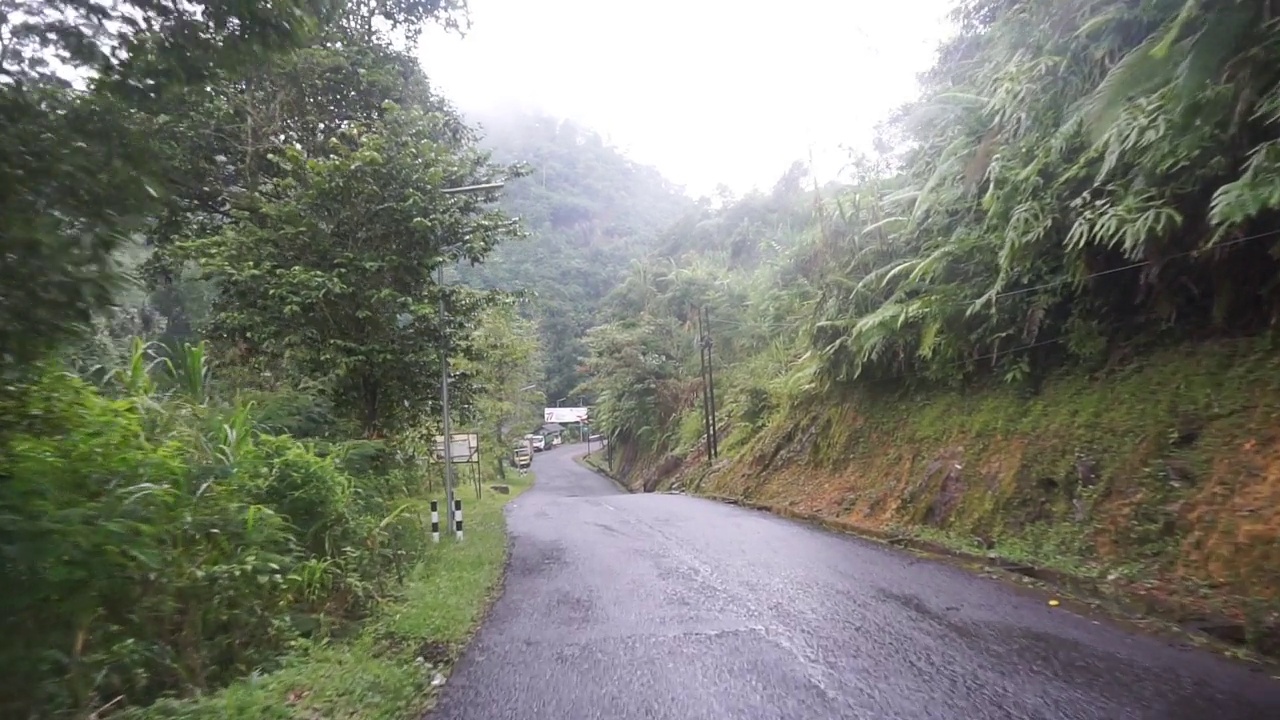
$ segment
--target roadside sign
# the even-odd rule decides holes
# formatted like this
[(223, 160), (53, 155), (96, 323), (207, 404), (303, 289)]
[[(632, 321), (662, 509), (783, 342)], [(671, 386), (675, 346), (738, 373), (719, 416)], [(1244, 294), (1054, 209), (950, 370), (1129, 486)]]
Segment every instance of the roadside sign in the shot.
[[(450, 456), (453, 463), (479, 463), (479, 443), (477, 434), (451, 434)], [(437, 461), (444, 461), (444, 447), (443, 436), (434, 436), (434, 456)]]
[(588, 422), (589, 409), (585, 407), (564, 408), (556, 407), (544, 408), (544, 421), (547, 423), (555, 423), (559, 424)]

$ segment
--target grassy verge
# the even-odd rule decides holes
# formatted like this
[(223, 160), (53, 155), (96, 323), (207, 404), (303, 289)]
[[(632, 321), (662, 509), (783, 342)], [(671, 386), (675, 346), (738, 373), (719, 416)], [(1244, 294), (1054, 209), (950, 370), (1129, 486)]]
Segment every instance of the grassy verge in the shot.
[(297, 648), (277, 671), (238, 682), (223, 690), (199, 699), (165, 701), (126, 714), (132, 720), (182, 719), (305, 720), (360, 718), (364, 720), (398, 720), (419, 717), (435, 701), (434, 681), (444, 677), (476, 627), (500, 579), (506, 559), (506, 536), (502, 507), (532, 483), (532, 476), (509, 476), (510, 495), (501, 495), (487, 490), (478, 502), (467, 486), (458, 492), (464, 504), (465, 540), (459, 545), (443, 532), (441, 544), (432, 548), (409, 578), (398, 597), (389, 600), (348, 639), (309, 643)]
[(608, 467), (607, 458), (603, 453), (594, 453), (591, 455), (583, 455), (576, 458), (579, 463), (595, 471), (606, 475), (607, 476), (611, 474)]
[(611, 480), (621, 489), (627, 492), (632, 492), (610, 469), (607, 461), (608, 457), (605, 451), (601, 450), (590, 455), (585, 455), (574, 457), (575, 462)]

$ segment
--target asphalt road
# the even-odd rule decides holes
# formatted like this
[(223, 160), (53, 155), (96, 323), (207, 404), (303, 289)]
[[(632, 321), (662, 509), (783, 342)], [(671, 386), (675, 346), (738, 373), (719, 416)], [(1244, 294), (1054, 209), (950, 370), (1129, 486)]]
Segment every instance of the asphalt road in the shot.
[(948, 565), (757, 512), (690, 497), (622, 494), (613, 484), (572, 462), (570, 447), (538, 454), (534, 464), (539, 483), (508, 506), (512, 551), (504, 593), (454, 671), (431, 718), (438, 720), (818, 719), (1147, 718), (1166, 720), (1280, 720), (1280, 681), (1202, 651), (1187, 650), (1046, 604), (1043, 599)]

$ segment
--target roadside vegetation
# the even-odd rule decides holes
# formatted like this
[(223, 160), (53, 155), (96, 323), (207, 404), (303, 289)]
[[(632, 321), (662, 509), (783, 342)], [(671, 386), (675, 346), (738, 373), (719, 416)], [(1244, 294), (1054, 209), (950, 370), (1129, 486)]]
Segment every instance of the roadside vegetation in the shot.
[[(519, 299), (503, 291), (436, 282), (440, 268), (483, 261), (497, 244), (521, 238), (518, 222), (497, 208), (497, 191), (447, 195), (446, 189), (520, 178), (521, 169), (497, 164), (448, 102), (434, 93), (406, 46), (429, 21), (456, 27), (464, 12), (457, 3), (82, 3), (4, 3), (0, 20), (0, 111), (6, 135), (0, 166), (0, 612), (0, 715), (7, 718), (196, 717), (313, 717), (317, 710), (345, 716), (410, 717), (473, 625), (503, 566), (502, 496), (489, 494), (509, 447), (507, 434), (537, 424), (540, 398), (520, 392), (541, 373), (541, 354)], [(464, 545), (431, 545), (427, 502), (440, 488), (433, 448), (441, 411), (438, 383), (443, 347), (452, 359), (456, 430), (481, 433), (486, 481)]]
[[(541, 406), (571, 392), (580, 379), (581, 337), (613, 279), (690, 201), (655, 171), (632, 163), (586, 128), (541, 115), (467, 119), (434, 90), (409, 50), (429, 23), (460, 29), (468, 21), (461, 1), (198, 3), (44, 1), (0, 4), (0, 115), (7, 139), (0, 151), (0, 578), (0, 715), (7, 718), (408, 716), (420, 709), (492, 590), (503, 556), (495, 481), (519, 491), (521, 478), (505, 467), (514, 440), (539, 426)], [(468, 507), (467, 543), (430, 545), (427, 502), (441, 489), (433, 439), (440, 430), (441, 349), (449, 354), (454, 431), (480, 435), (483, 478), (479, 507)], [(445, 191), (500, 182), (503, 190)]]
[[(501, 508), (533, 483), (533, 474), (511, 478), (509, 495), (486, 491), (478, 501), (463, 488), (458, 496), (466, 498), (465, 541), (456, 545), (450, 532), (443, 532), (440, 545), (427, 545), (395, 594), (383, 600), (364, 623), (351, 633), (298, 643), (278, 661), (274, 670), (238, 680), (226, 688), (193, 701), (168, 700), (121, 715), (136, 720), (231, 720), (335, 718), (362, 718), (368, 720), (407, 720), (420, 717), (434, 703), (435, 695), (496, 592), (506, 560), (507, 541)], [(486, 472), (486, 490), (493, 477)]]

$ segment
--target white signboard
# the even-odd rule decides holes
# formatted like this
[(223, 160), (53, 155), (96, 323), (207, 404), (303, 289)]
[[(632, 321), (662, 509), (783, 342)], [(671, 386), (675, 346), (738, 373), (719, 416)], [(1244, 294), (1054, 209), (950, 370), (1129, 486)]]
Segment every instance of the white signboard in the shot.
[(588, 419), (588, 408), (582, 407), (567, 407), (563, 408), (559, 407), (550, 408), (544, 408), (544, 422), (562, 424), (567, 423), (586, 422)]
[[(453, 463), (474, 463), (478, 462), (479, 443), (477, 434), (452, 434), (451, 439), (450, 455)], [(434, 456), (437, 461), (443, 461), (444, 454), (443, 449), (443, 436), (434, 436)]]

